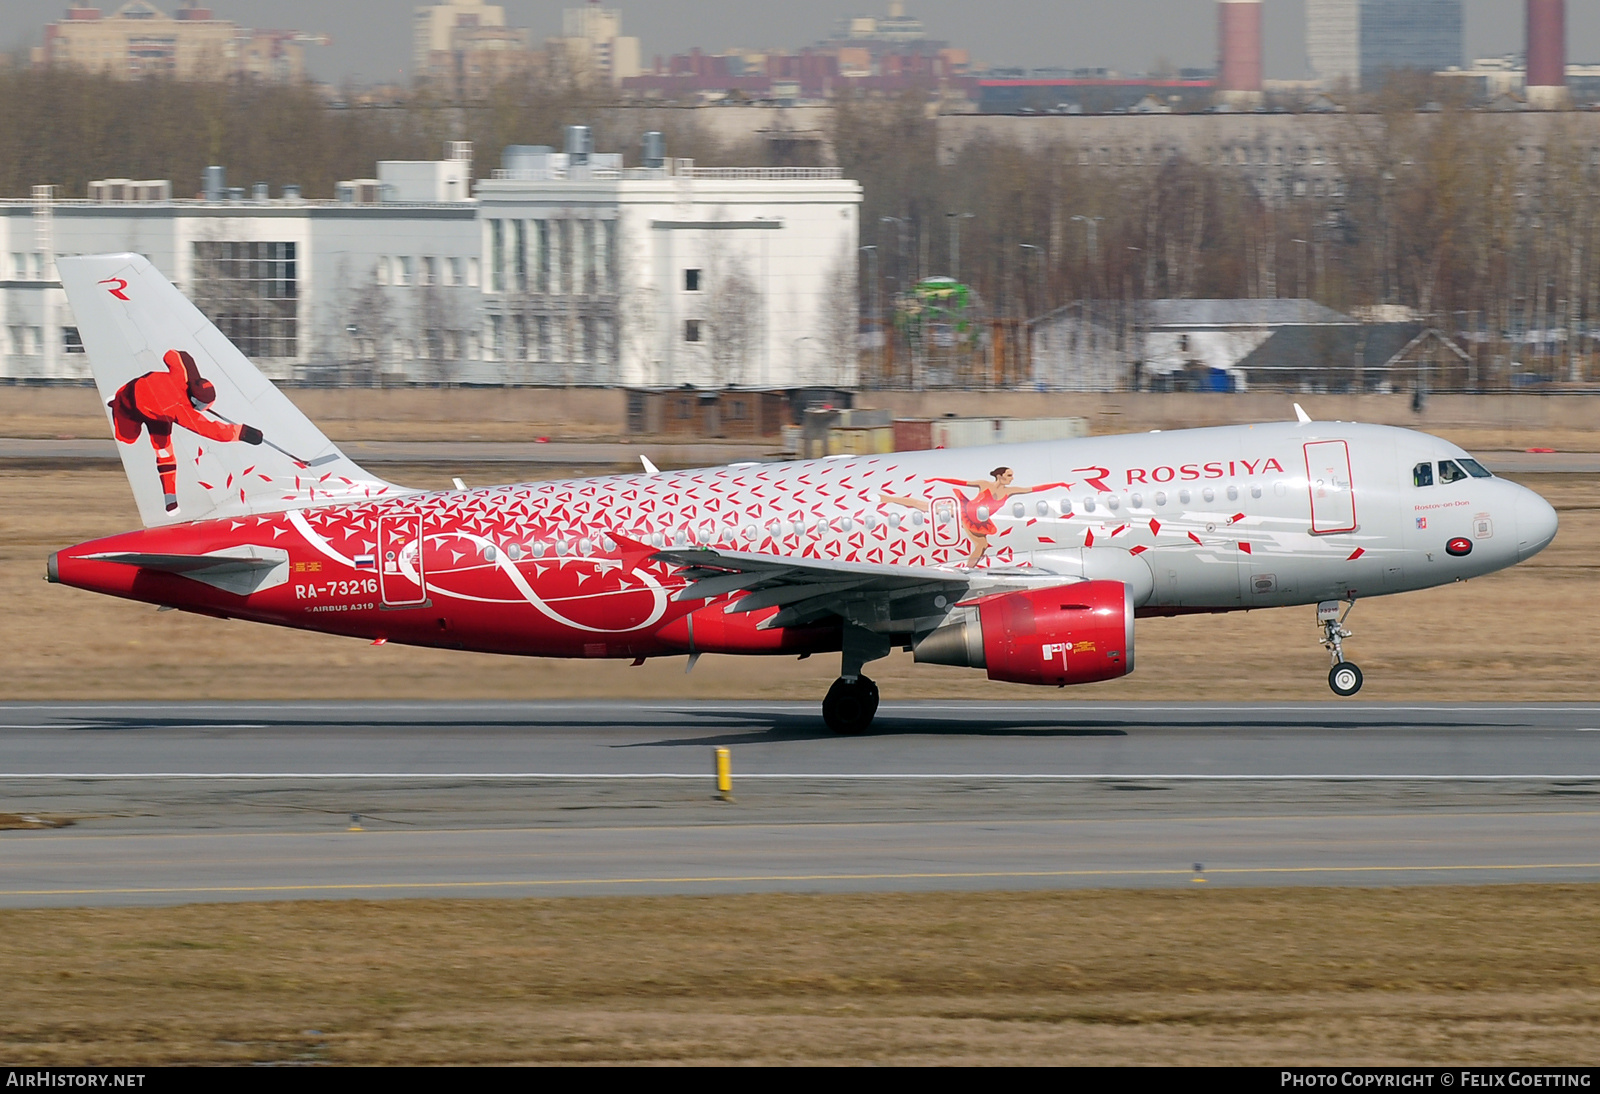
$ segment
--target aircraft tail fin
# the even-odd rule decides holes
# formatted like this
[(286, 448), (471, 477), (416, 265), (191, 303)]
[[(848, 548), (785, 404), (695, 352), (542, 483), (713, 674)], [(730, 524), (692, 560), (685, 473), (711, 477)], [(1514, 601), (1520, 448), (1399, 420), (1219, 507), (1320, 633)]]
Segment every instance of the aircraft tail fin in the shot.
[(142, 519), (146, 527), (351, 502), (409, 492), (368, 473), (348, 458), (145, 258), (135, 253), (60, 258), (57, 266)]

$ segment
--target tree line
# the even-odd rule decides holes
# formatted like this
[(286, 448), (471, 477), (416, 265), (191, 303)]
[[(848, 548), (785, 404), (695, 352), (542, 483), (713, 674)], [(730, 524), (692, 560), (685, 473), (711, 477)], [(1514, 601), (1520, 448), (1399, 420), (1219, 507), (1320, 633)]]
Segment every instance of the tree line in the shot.
[[(864, 188), (857, 290), (861, 314), (889, 328), (887, 351), (874, 358), (881, 382), (904, 382), (918, 349), (893, 319), (918, 279), (946, 273), (971, 286), (984, 337), (1025, 341), (1027, 322), (1071, 302), (1093, 300), (1135, 315), (1138, 302), (1152, 299), (1305, 296), (1340, 311), (1394, 305), (1455, 337), (1474, 355), (1479, 382), (1501, 384), (1515, 367), (1557, 379), (1584, 380), (1600, 318), (1600, 142), (1592, 117), (1550, 115), (1533, 149), (1515, 125), (1441, 97), (1420, 110), (1427, 88), (1369, 103), (1343, 120), (1340, 186), (1328, 192), (1266, 196), (1236, 167), (1176, 155), (1135, 169), (1089, 163), (1069, 144), (1031, 146), (978, 138), (941, 157), (937, 127), (922, 97), (836, 100), (828, 150), (797, 153), (803, 159), (827, 154)], [(61, 197), (84, 197), (89, 180), (110, 177), (171, 179), (179, 198), (196, 192), (205, 166), (224, 163), (234, 186), (299, 184), (307, 198), (330, 198), (338, 180), (370, 176), (378, 159), (435, 159), (447, 140), (473, 140), (480, 160), (513, 143), (560, 145), (563, 125), (595, 125), (595, 145), (637, 161), (643, 114), (620, 109), (609, 88), (510, 80), (470, 105), (441, 100), (423, 88), (374, 104), (349, 91), (337, 102), (310, 86), (123, 81), (61, 69), (0, 69), (0, 196), (27, 197), (33, 184), (53, 183)], [(696, 110), (653, 112), (648, 127), (665, 129), (670, 153), (708, 164), (795, 163), (795, 148), (764, 142), (722, 144), (695, 123)]]
[(1166, 298), (1308, 297), (1340, 312), (1406, 314), (1449, 335), (1473, 357), (1476, 385), (1503, 386), (1512, 370), (1553, 380), (1587, 380), (1600, 335), (1600, 124), (1581, 114), (1507, 118), (1430, 100), (1422, 111), (1414, 101), (1390, 99), (1338, 119), (1338, 185), (1321, 192), (1263, 195), (1246, 170), (1178, 155), (1135, 168), (1091, 163), (1071, 144), (1031, 146), (980, 138), (941, 158), (934, 123), (916, 103), (840, 103), (837, 113), (837, 156), (847, 175), (863, 182), (862, 244), (876, 248), (882, 290), (876, 305), (919, 277), (956, 273), (976, 290), (983, 319), (1025, 322), (1080, 300), (1136, 317), (1138, 302)]

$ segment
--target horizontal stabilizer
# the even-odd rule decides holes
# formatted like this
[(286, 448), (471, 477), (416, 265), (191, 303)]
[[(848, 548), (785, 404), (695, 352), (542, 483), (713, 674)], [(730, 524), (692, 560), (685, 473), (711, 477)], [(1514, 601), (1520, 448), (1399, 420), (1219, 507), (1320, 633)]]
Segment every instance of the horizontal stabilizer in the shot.
[(108, 552), (83, 556), (87, 559), (135, 566), (141, 569), (183, 576), (240, 596), (246, 596), (284, 584), (288, 581), (289, 559), (287, 551), (281, 548), (246, 545), (204, 554), (187, 554), (128, 552)]

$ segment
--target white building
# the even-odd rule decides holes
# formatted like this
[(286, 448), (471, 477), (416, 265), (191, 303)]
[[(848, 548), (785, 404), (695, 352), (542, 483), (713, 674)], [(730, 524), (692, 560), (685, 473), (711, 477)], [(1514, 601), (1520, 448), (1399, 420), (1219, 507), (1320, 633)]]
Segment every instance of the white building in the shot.
[(1361, 73), (1359, 0), (1306, 0), (1306, 45), (1307, 61), (1315, 81), (1325, 89), (1343, 82), (1351, 87), (1359, 87)]
[(564, 52), (568, 71), (582, 78), (593, 77), (619, 87), (621, 80), (639, 75), (642, 71), (640, 43), (638, 37), (622, 36), (622, 17), (619, 9), (603, 8), (593, 2), (580, 7), (564, 9), (562, 37), (553, 41)]
[(629, 386), (851, 386), (856, 380), (856, 254), (861, 186), (828, 168), (697, 168), (684, 159), (657, 168), (621, 169), (609, 156), (575, 164), (570, 154), (529, 151), (478, 185), (485, 271), (484, 306), (488, 327), (486, 352), (532, 383), (604, 382)]
[(505, 167), (469, 194), (470, 164), (459, 146), (450, 160), (378, 164), (377, 178), (340, 184), (340, 201), (302, 201), (293, 191), (270, 198), (265, 188), (216, 190), (209, 199), (174, 199), (163, 181), (97, 187), (100, 200), (0, 200), (0, 380), (84, 379), (87, 373), (70, 310), (54, 271), (55, 256), (125, 250), (146, 254), (274, 379), (500, 384), (846, 386), (855, 382), (856, 301), (854, 279), (860, 185), (832, 169), (696, 168), (688, 161), (664, 161), (661, 167), (622, 169), (619, 157), (511, 149)]
[(462, 28), (504, 28), (506, 24), (503, 6), (482, 3), (478, 0), (440, 0), (436, 3), (414, 8), (413, 41), (413, 76), (419, 78), (437, 74), (436, 69), (456, 47), (455, 34)]

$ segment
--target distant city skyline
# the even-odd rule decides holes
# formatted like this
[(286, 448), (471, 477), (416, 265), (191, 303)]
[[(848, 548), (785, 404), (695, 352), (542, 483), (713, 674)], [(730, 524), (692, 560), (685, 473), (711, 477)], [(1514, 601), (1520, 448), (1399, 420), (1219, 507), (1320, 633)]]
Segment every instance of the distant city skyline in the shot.
[[(1127, 72), (1147, 70), (1160, 58), (1182, 67), (1211, 67), (1215, 64), (1216, 15), (1213, 0), (1123, 0), (1112, 9), (1098, 0), (992, 0), (980, 5), (954, 0), (906, 0), (906, 12), (923, 20), (929, 35), (970, 51), (974, 60), (992, 66), (1108, 67)], [(836, 0), (814, 5), (783, 5), (747, 0), (609, 0), (603, 6), (621, 9), (625, 34), (640, 37), (643, 63), (698, 46), (712, 52), (734, 47), (800, 49), (830, 34), (839, 14), (884, 14), (888, 0)], [(332, 35), (333, 44), (308, 51), (308, 68), (316, 79), (373, 83), (410, 80), (413, 1), (390, 0), (212, 0), (216, 16), (260, 29), (286, 27)], [(1519, 52), (1523, 47), (1522, 0), (1465, 0), (1465, 59)], [(1304, 0), (1265, 0), (1265, 70), (1269, 79), (1296, 79), (1306, 77)], [(0, 49), (11, 50), (42, 44), (42, 26), (61, 17), (68, 0), (6, 0), (7, 17), (0, 35)], [(1568, 58), (1573, 63), (1600, 62), (1600, 3), (1568, 3)], [(562, 8), (578, 5), (572, 0), (505, 0), (508, 23), (531, 28), (535, 42), (560, 33)], [(176, 9), (178, 0), (151, 0), (165, 11)], [(106, 0), (102, 10), (114, 11), (121, 3)]]

